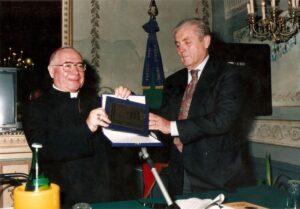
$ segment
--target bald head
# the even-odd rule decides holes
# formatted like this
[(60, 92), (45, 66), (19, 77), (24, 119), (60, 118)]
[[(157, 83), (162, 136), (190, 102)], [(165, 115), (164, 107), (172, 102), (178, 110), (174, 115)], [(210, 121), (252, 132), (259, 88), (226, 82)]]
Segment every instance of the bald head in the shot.
[[(79, 71), (74, 65), (75, 64), (83, 63), (83, 60), (81, 55), (78, 51), (71, 47), (63, 47), (54, 51), (50, 57), (49, 62), (48, 68), (49, 74), (53, 80), (53, 84), (58, 88), (63, 91), (68, 92), (77, 92), (82, 86), (84, 82), (84, 73), (83, 71)], [(66, 71), (63, 65), (66, 63), (72, 64), (72, 68), (71, 71)]]
[(75, 49), (74, 48), (69, 46), (64, 46), (66, 47), (62, 47), (55, 50), (51, 55), (49, 59), (49, 65), (51, 65), (55, 59), (56, 57), (60, 57), (60, 53), (61, 53), (69, 51), (74, 51), (72, 52), (79, 54), (77, 55), (81, 57), (82, 60), (82, 57), (80, 53)]

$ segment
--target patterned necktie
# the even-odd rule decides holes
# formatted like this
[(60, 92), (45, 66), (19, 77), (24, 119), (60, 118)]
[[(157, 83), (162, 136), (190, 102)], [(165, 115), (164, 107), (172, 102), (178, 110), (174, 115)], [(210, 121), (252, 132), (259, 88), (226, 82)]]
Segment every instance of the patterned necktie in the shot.
[[(190, 83), (187, 86), (182, 99), (181, 103), (180, 110), (178, 118), (180, 120), (186, 119), (187, 118), (191, 102), (196, 85), (198, 81), (198, 71), (200, 70), (192, 70), (190, 71), (192, 78), (192, 79)], [(174, 143), (179, 151), (182, 152), (183, 145), (182, 144), (180, 141), (179, 137), (175, 137), (174, 139)]]

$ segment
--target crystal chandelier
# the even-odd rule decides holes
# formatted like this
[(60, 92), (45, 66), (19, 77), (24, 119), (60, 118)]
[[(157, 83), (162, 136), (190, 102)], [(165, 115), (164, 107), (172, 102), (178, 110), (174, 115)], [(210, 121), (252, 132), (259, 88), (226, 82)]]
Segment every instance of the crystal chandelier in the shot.
[(299, 0), (287, 0), (288, 4), (288, 10), (286, 11), (281, 10), (276, 4), (275, 0), (271, 0), (271, 4), (269, 5), (266, 4), (266, 0), (261, 0), (261, 12), (262, 18), (257, 17), (255, 12), (254, 5), (254, 0), (248, 0), (247, 6), (248, 18), (249, 29), (250, 37), (258, 39), (262, 41), (266, 40), (270, 40), (276, 43), (286, 42), (291, 38), (298, 33), (300, 22), (300, 15)]

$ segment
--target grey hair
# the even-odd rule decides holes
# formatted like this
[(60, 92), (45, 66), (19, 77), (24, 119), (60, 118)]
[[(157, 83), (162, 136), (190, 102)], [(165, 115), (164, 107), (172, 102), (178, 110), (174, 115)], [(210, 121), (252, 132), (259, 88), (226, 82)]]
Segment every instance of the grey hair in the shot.
[(209, 26), (200, 18), (194, 17), (192, 18), (188, 18), (181, 21), (174, 27), (173, 31), (173, 35), (175, 38), (175, 35), (179, 29), (188, 25), (193, 25), (197, 26), (198, 29), (197, 34), (200, 36), (198, 37), (202, 37), (206, 35), (210, 35), (210, 30)]
[(73, 50), (81, 56), (82, 59), (82, 55), (74, 48), (70, 46), (64, 46), (62, 47), (61, 47), (55, 50), (51, 55), (49, 59), (49, 63), (51, 63), (55, 58), (58, 52), (59, 52), (65, 49), (72, 49)]

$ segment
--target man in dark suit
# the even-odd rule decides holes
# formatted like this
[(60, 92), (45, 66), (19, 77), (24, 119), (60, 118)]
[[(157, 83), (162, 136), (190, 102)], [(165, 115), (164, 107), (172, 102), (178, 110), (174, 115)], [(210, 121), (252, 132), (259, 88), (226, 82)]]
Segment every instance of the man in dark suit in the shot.
[[(170, 191), (173, 195), (178, 194), (196, 192), (215, 189), (223, 189), (228, 190), (233, 189), (240, 184), (237, 177), (242, 167), (241, 159), (236, 134), (242, 107), (241, 75), (238, 71), (227, 64), (215, 59), (209, 55), (209, 49), (211, 38), (209, 27), (199, 18), (192, 18), (181, 21), (174, 29), (174, 34), (175, 42), (178, 54), (182, 62), (186, 68), (182, 69), (165, 79), (163, 93), (163, 101), (162, 106), (158, 114), (150, 113), (149, 118), (149, 130), (158, 130), (166, 143), (171, 141), (169, 165), (169, 181)], [(189, 73), (197, 72), (195, 78)], [(191, 91), (191, 86), (195, 87)]]

